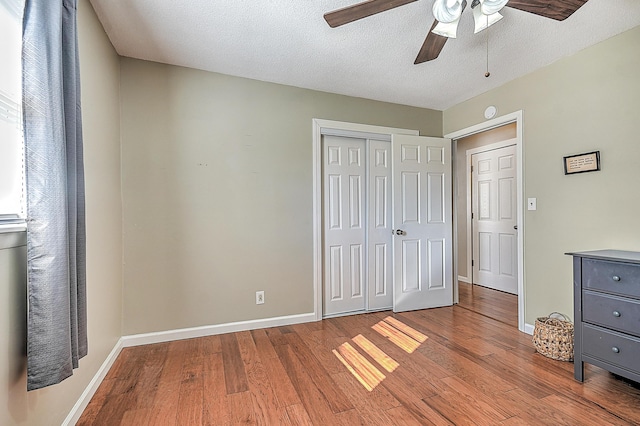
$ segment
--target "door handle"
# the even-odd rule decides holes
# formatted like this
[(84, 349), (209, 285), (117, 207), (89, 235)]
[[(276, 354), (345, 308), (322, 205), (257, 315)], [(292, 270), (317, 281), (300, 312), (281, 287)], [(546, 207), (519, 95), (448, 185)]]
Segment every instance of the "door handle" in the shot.
[(391, 232), (395, 234), (395, 235), (402, 236), (406, 235), (406, 232), (404, 230), (398, 229), (394, 231)]
[(516, 225), (514, 225), (513, 229), (516, 230), (518, 229), (518, 226)]

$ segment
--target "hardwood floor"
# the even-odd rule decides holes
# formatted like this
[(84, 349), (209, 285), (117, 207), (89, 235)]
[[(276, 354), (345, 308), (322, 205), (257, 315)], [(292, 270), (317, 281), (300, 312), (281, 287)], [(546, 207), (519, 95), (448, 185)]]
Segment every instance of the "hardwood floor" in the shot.
[(491, 289), (477, 285), (473, 285), (459, 281), (459, 306), (504, 323), (518, 328), (518, 297), (515, 295)]
[(124, 349), (79, 420), (79, 425), (331, 425), (627, 425), (640, 424), (640, 386), (617, 378), (604, 370), (587, 365), (584, 384), (573, 380), (573, 363), (550, 360), (534, 352), (530, 336), (520, 333), (515, 327), (458, 306), (397, 314), (383, 312), (329, 319), (319, 322), (235, 333)]

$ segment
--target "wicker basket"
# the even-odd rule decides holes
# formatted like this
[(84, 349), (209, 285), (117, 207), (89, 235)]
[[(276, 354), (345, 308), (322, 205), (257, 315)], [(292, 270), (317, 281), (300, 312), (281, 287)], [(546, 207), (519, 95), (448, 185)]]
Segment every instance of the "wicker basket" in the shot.
[[(544, 356), (557, 360), (564, 361), (573, 361), (574, 351), (574, 326), (566, 316), (560, 313), (555, 312), (546, 317), (541, 317), (536, 319), (533, 337), (533, 343), (537, 351)], [(563, 318), (552, 318), (555, 314)]]

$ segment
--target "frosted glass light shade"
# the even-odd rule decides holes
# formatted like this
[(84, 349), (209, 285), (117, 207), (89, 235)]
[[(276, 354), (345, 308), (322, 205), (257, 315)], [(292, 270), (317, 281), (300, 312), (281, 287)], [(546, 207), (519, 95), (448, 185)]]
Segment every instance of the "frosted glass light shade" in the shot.
[(482, 11), (480, 7), (477, 7), (473, 9), (475, 25), (475, 29), (474, 33), (477, 33), (485, 29), (494, 24), (504, 17), (501, 14), (497, 12), (489, 15), (485, 15)]
[(441, 23), (451, 23), (455, 22), (459, 20), (463, 9), (461, 0), (435, 0), (433, 7), (433, 14), (436, 20)]
[(486, 15), (491, 15), (500, 11), (508, 2), (508, 0), (481, 0), (481, 5), (482, 13)]
[(456, 38), (458, 25), (459, 21), (459, 17), (456, 21), (448, 23), (439, 22), (436, 26), (432, 31), (432, 33), (446, 37), (451, 38)]

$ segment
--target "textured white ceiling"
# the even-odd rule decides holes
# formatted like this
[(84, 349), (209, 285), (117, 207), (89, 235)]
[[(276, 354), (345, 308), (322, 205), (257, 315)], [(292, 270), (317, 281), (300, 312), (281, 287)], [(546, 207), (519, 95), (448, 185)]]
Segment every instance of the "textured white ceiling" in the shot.
[(433, 21), (432, 0), (422, 0), (333, 29), (323, 19), (323, 13), (360, 2), (356, 0), (90, 0), (118, 54), (125, 56), (317, 90), (402, 104), (443, 110), (640, 24), (640, 0), (590, 0), (566, 21), (559, 22), (509, 8), (503, 10), (504, 19), (489, 29), (489, 64), (491, 76), (486, 79), (486, 33), (473, 34), (473, 17), (470, 9), (464, 12), (456, 38), (448, 41), (438, 59), (416, 66), (413, 62)]

